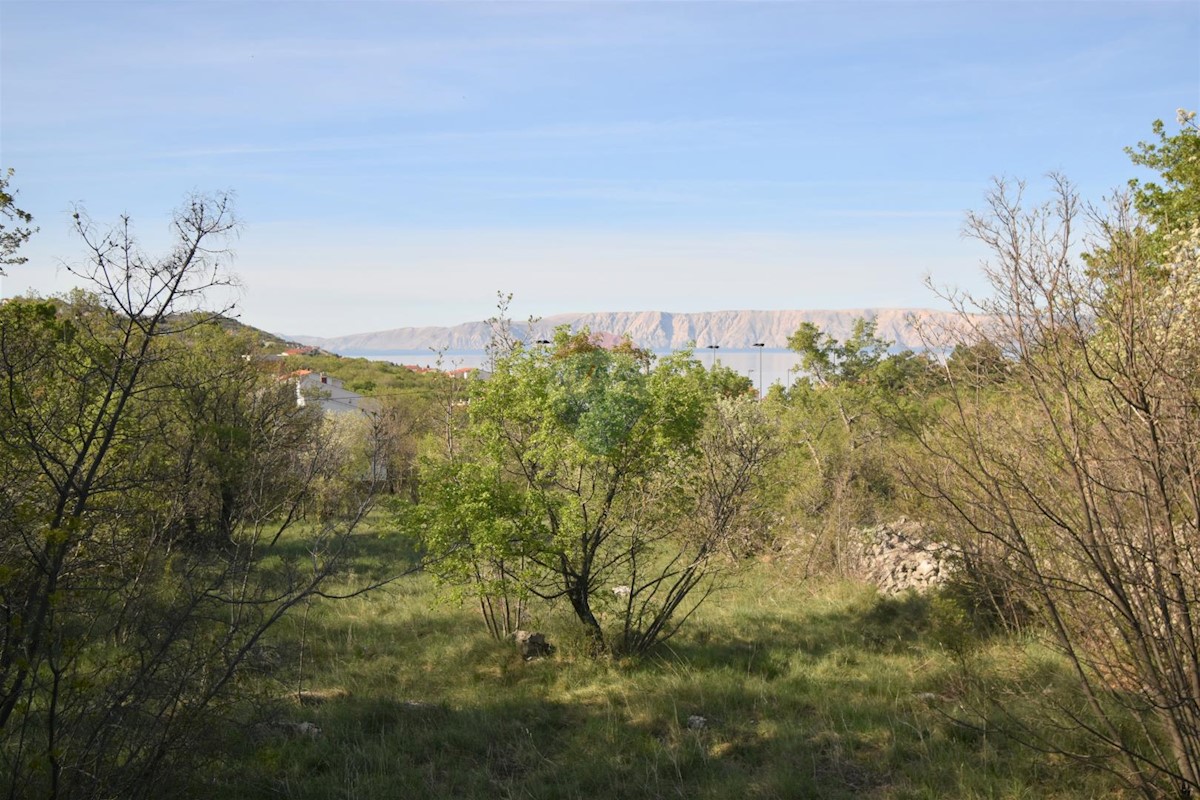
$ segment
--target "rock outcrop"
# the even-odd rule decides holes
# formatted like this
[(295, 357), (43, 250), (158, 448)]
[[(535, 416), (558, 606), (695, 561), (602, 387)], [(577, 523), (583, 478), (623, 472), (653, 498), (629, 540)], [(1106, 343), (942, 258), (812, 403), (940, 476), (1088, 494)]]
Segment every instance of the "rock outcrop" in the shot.
[(902, 520), (861, 531), (859, 560), (861, 576), (878, 587), (884, 594), (898, 594), (911, 589), (921, 593), (942, 584), (948, 579), (952, 570), (951, 550), (949, 546), (926, 539), (924, 527), (918, 523)]

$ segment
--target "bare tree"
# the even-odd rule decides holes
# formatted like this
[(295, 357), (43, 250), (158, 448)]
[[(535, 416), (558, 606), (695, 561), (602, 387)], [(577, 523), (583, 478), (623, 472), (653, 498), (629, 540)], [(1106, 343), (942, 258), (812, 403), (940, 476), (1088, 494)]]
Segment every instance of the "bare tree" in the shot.
[[(993, 257), (985, 269), (995, 295), (982, 300), (958, 295), (964, 323), (974, 334), (957, 342), (1003, 360), (1002, 368), (978, 370), (978, 359), (952, 358), (946, 363), (950, 403), (939, 424), (921, 435), (928, 457), (908, 473), (913, 485), (938, 504), (961, 533), (958, 542), (977, 575), (1002, 579), (1008, 591), (1037, 614), (1050, 641), (1065, 658), (1081, 689), (1083, 705), (1044, 707), (1043, 731), (1054, 723), (1089, 734), (1095, 756), (1109, 756), (1109, 763), (1149, 797), (1166, 792), (1185, 799), (1200, 789), (1200, 464), (1200, 239), (1195, 230), (1176, 235), (1167, 262), (1152, 264), (1139, 221), (1120, 197), (1103, 214), (1082, 206), (1069, 182), (1053, 176), (1051, 201), (1031, 207), (1022, 200), (1024, 185), (999, 183), (989, 196), (987, 210), (969, 217), (968, 233), (989, 246)], [(1042, 748), (1061, 749), (1061, 742), (1033, 739)]]
[(209, 290), (229, 285), (223, 242), (237, 227), (226, 197), (193, 197), (174, 217), (175, 246), (163, 259), (142, 254), (127, 219), (112, 230), (97, 230), (81, 212), (74, 216), (90, 258), (73, 271), (94, 288), (59, 301), (13, 301), (0, 308), (0, 763), (0, 784), (8, 797), (164, 797), (175, 785), (168, 779), (207, 751), (194, 746), (217, 728), (224, 701), (266, 630), (297, 603), (320, 593), (323, 581), (336, 567), (362, 506), (334, 525), (310, 529), (300, 540), (304, 559), (286, 555), (299, 505), (316, 480), (338, 468), (339, 453), (324, 444), (318, 419), (310, 409), (297, 408), (293, 390), (260, 373), (214, 325), (215, 314), (199, 311)]

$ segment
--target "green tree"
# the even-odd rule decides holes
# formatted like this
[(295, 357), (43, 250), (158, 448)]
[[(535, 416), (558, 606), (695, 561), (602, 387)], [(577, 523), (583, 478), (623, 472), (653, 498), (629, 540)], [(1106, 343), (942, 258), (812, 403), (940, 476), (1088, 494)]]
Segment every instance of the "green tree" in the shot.
[[(149, 370), (149, 380), (156, 386), (155, 401), (147, 410), (155, 436), (150, 437), (138, 460), (140, 469), (162, 476), (159, 498), (170, 497), (178, 515), (177, 545), (206, 551), (230, 545), (248, 518), (265, 518), (307, 486), (305, 470), (298, 467), (311, 443), (322, 435), (320, 413), (313, 407), (297, 408), (293, 384), (273, 379), (250, 355), (257, 349), (254, 334), (226, 332), (208, 313), (174, 317), (170, 335), (163, 336)], [(346, 454), (330, 452), (322, 474), (334, 475), (333, 459), (346, 459)]]
[(946, 373), (955, 379), (967, 381), (971, 385), (983, 386), (1003, 382), (1011, 369), (1011, 361), (1007, 358), (994, 341), (986, 339), (968, 342), (959, 342), (954, 346), (948, 359)]
[(1162, 235), (1170, 231), (1184, 231), (1200, 223), (1200, 130), (1196, 122), (1196, 112), (1179, 109), (1177, 113), (1179, 132), (1169, 136), (1163, 120), (1156, 120), (1151, 129), (1158, 138), (1158, 142), (1142, 142), (1126, 151), (1135, 165), (1148, 168), (1160, 174), (1160, 181), (1142, 181), (1135, 178), (1129, 182), (1137, 211), (1144, 216), (1152, 229)]
[[(1167, 285), (1176, 247), (1187, 240), (1200, 222), (1200, 131), (1196, 123), (1196, 114), (1180, 108), (1177, 113), (1179, 132), (1169, 135), (1163, 120), (1156, 120), (1152, 127), (1158, 142), (1143, 142), (1126, 150), (1133, 163), (1158, 173), (1157, 179), (1146, 181), (1134, 178), (1129, 181), (1129, 194), (1117, 196), (1108, 212), (1091, 214), (1097, 226), (1097, 234), (1082, 258), (1107, 292), (1118, 292), (1126, 283), (1122, 270), (1128, 263), (1139, 263), (1145, 277)], [(1020, 191), (1013, 198), (1020, 203)]]
[(724, 365), (717, 363), (708, 371), (708, 383), (712, 391), (724, 397), (731, 398), (751, 395), (755, 393), (754, 385), (750, 378)]
[(16, 190), (10, 188), (10, 182), (14, 172), (11, 168), (6, 170), (0, 170), (0, 220), (0, 258), (0, 278), (5, 275), (5, 266), (24, 264), (27, 259), (18, 254), (19, 248), (38, 230), (29, 226), (32, 221), (32, 215), (16, 206), (15, 201)]
[[(639, 653), (671, 635), (712, 588), (724, 562), (721, 551), (746, 521), (746, 501), (770, 454), (772, 438), (766, 420), (747, 411), (734, 399), (719, 405), (701, 366), (687, 353), (669, 356), (650, 369), (646, 354), (631, 347), (603, 348), (585, 331), (575, 334), (559, 329), (552, 346), (526, 349), (518, 343), (497, 359), (493, 375), (474, 384), (461, 449), (451, 463), (427, 470), (413, 523), (444, 579), (474, 581), (484, 594), (498, 586), (516, 598), (566, 599), (596, 648)], [(605, 625), (606, 614), (617, 624)]]
[(841, 547), (851, 527), (872, 523), (894, 502), (900, 478), (890, 450), (911, 426), (918, 425), (924, 411), (924, 396), (934, 380), (930, 359), (910, 352), (891, 353), (892, 342), (878, 336), (874, 320), (856, 319), (844, 343), (809, 323), (803, 323), (789, 339), (788, 346), (800, 356), (797, 380), (782, 399), (787, 405), (786, 434), (794, 446), (785, 468), (791, 479), (778, 482), (791, 488), (784, 502), (813, 537), (813, 556), (820, 562), (841, 566)]

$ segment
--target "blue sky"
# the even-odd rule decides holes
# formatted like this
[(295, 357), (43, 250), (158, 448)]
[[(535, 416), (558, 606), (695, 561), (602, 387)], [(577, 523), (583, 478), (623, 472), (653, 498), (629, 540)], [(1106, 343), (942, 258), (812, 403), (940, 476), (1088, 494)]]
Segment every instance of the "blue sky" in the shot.
[(66, 224), (76, 202), (101, 221), (130, 213), (148, 249), (162, 248), (169, 211), (190, 191), (233, 190), (244, 227), (236, 244), (242, 318), (275, 331), (324, 335), (481, 319), (492, 313), (496, 291), (514, 292), (517, 316), (591, 310), (698, 310), (942, 305), (921, 281), (979, 288), (980, 247), (960, 236), (965, 210), (978, 207), (993, 175), (1038, 179), (1049, 170), (1063, 171), (1094, 199), (1136, 174), (1122, 148), (1150, 136), (1150, 122), (1200, 105), (1200, 2), (678, 2), (600, 3), (236, 2), (28, 2), (0, 0), (0, 165), (15, 168), (20, 204), (42, 228), (4, 284), (4, 294), (62, 291), (70, 284), (60, 265), (83, 257)]

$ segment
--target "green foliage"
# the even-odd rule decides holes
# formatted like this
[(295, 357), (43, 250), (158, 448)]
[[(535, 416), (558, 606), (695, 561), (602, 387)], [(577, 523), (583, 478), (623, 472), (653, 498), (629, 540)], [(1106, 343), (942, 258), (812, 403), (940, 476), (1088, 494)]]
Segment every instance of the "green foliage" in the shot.
[(1130, 180), (1136, 208), (1154, 227), (1162, 232), (1188, 230), (1200, 221), (1200, 130), (1196, 123), (1196, 113), (1180, 109), (1178, 113), (1179, 132), (1169, 136), (1163, 120), (1156, 120), (1152, 127), (1158, 142), (1143, 142), (1126, 150), (1134, 164), (1153, 170), (1161, 176), (1161, 182), (1143, 182), (1137, 179)]
[(989, 385), (1003, 382), (1012, 369), (1012, 362), (1004, 356), (1000, 347), (993, 341), (984, 339), (976, 342), (960, 343), (955, 346), (947, 360), (946, 372), (957, 379), (968, 381), (973, 385)]
[(336, 376), (343, 381), (346, 389), (371, 397), (398, 397), (413, 403), (430, 402), (436, 391), (435, 382), (439, 376), (431, 373), (417, 373), (403, 366), (384, 361), (339, 356), (322, 353), (286, 356), (284, 360), (286, 371), (307, 369)]
[(1178, 109), (1179, 132), (1169, 136), (1163, 120), (1156, 120), (1152, 127), (1158, 142), (1143, 142), (1126, 150), (1134, 164), (1158, 172), (1158, 180), (1129, 180), (1132, 198), (1117, 197), (1107, 219), (1098, 219), (1099, 234), (1083, 257), (1091, 276), (1102, 281), (1112, 301), (1118, 303), (1139, 298), (1127, 298), (1131, 282), (1149, 280), (1163, 287), (1171, 281), (1175, 261), (1181, 258), (1180, 247), (1186, 250), (1200, 223), (1200, 136), (1195, 112)]
[(149, 377), (161, 386), (148, 412), (161, 436), (142, 450), (139, 468), (163, 475), (163, 486), (159, 491), (175, 497), (180, 516), (180, 546), (203, 548), (220, 547), (233, 540), (243, 520), (245, 498), (252, 492), (258, 495), (256, 502), (266, 505), (301, 491), (303, 472), (294, 469), (298, 455), (309, 449), (321, 421), (313, 408), (296, 408), (293, 385), (269, 378), (254, 360), (243, 357), (255, 352), (255, 337), (248, 332), (228, 333), (213, 321), (182, 319), (178, 335), (164, 338)]
[(396, 506), (400, 528), (414, 533), (425, 553), (427, 570), (454, 599), (478, 599), (484, 620), (494, 638), (506, 637), (519, 628), (530, 592), (526, 585), (537, 580), (527, 554), (536, 552), (547, 534), (537, 528), (537, 519), (524, 508), (525, 498), (502, 479), (492, 465), (464, 460), (438, 461), (430, 459), (423, 465), (421, 503), (401, 503)]
[(800, 355), (800, 369), (804, 377), (823, 385), (830, 385), (860, 382), (882, 362), (891, 343), (876, 336), (876, 326), (873, 320), (858, 318), (853, 323), (851, 333), (844, 344), (825, 333), (812, 323), (805, 322), (789, 337), (788, 347)]
[(28, 226), (32, 221), (32, 215), (15, 206), (16, 189), (10, 189), (10, 182), (15, 170), (0, 170), (0, 220), (4, 220), (0, 225), (0, 276), (5, 275), (4, 266), (24, 264), (27, 259), (18, 254), (19, 248), (38, 230)]
[(920, 388), (920, 381), (929, 371), (929, 361), (911, 351), (889, 354), (894, 343), (878, 336), (875, 320), (859, 318), (852, 323), (851, 333), (843, 343), (818, 329), (813, 323), (804, 323), (789, 337), (788, 346), (800, 356), (800, 381), (809, 385), (832, 386), (857, 386), (874, 395), (894, 395)]
[[(324, 459), (316, 450), (318, 418), (295, 405), (294, 394), (242, 357), (244, 342), (198, 320), (168, 329), (161, 315), (143, 331), (94, 296), (76, 292), (68, 301), (12, 300), (0, 307), (0, 619), (0, 761), (13, 782), (69, 796), (142, 796), (152, 791), (155, 763), (183, 767), (211, 727), (221, 725), (216, 709), (234, 686), (237, 663), (270, 620), (310, 587), (302, 568), (270, 566), (272, 517), (293, 507)], [(322, 545), (312, 553), (323, 563)]]
[(723, 397), (731, 398), (755, 395), (756, 391), (753, 383), (750, 378), (730, 368), (718, 363), (709, 370), (707, 376), (707, 381), (711, 391)]
[(219, 329), (216, 315), (196, 311), (206, 290), (224, 282), (211, 260), (233, 224), (225, 198), (193, 198), (175, 218), (176, 249), (154, 261), (141, 254), (126, 219), (115, 229), (97, 233), (81, 212), (75, 218), (90, 260), (72, 271), (96, 290), (53, 300), (11, 299), (0, 308), (0, 780), (8, 796), (163, 798), (216, 747), (244, 668), (264, 633), (296, 604), (314, 595), (337, 565), (353, 516), (329, 526), (307, 526), (296, 554), (280, 544), (316, 483), (340, 471), (344, 454), (330, 446), (315, 412), (296, 406), (294, 388), (259, 370), (254, 342)]
[(806, 322), (789, 339), (789, 346), (800, 355), (799, 378), (789, 390), (774, 399), (786, 405), (785, 424), (792, 449), (782, 463), (780, 480), (791, 488), (781, 502), (795, 522), (812, 532), (815, 564), (841, 566), (841, 547), (850, 527), (872, 523), (893, 511), (900, 481), (894, 452), (923, 421), (929, 412), (931, 394), (938, 382), (931, 360), (910, 351), (890, 353), (892, 343), (878, 336), (874, 320), (857, 319), (844, 343)]
[[(742, 471), (713, 469), (709, 474), (728, 477), (716, 484), (693, 479), (715, 447), (746, 442), (746, 436), (706, 437), (710, 424), (722, 414), (708, 375), (689, 353), (672, 354), (650, 369), (648, 355), (629, 346), (607, 349), (595, 343), (587, 331), (574, 334), (558, 329), (552, 346), (527, 350), (518, 343), (497, 359), (493, 375), (472, 385), (467, 426), (449, 463), (426, 463), (419, 506), (402, 514), (408, 529), (419, 536), (442, 578), (471, 581), (486, 607), (493, 592), (568, 601), (596, 648), (641, 651), (670, 636), (691, 608), (688, 598), (694, 589), (702, 599), (719, 567), (716, 556), (741, 520), (739, 500), (749, 492), (766, 456), (760, 443), (734, 453)], [(701, 513), (718, 489), (727, 493), (721, 514)], [(615, 631), (606, 629), (601, 610), (615, 614)], [(508, 625), (488, 621), (494, 633), (506, 632)], [(612, 586), (627, 586), (626, 595), (613, 597)], [(748, 431), (749, 418), (733, 428)]]

